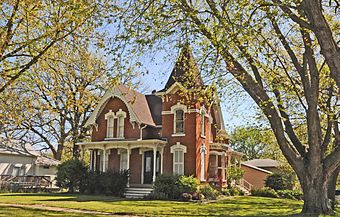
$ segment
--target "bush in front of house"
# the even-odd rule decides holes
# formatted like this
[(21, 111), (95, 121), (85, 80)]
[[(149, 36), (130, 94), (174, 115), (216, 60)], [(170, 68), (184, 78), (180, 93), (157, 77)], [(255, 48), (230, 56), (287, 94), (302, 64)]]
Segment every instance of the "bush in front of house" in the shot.
[[(153, 199), (181, 199), (185, 201), (189, 198), (191, 201), (193, 193), (197, 192), (197, 188), (200, 181), (192, 176), (181, 176), (170, 174), (162, 174), (158, 176), (157, 175), (154, 185), (154, 189), (153, 193), (148, 196), (148, 198)], [(191, 195), (189, 196), (183, 193), (187, 193)]]
[[(181, 194), (178, 184), (177, 184), (179, 177), (178, 175), (168, 174), (162, 174), (157, 176), (155, 181), (154, 184), (154, 192), (153, 194), (157, 196), (158, 195), (165, 195), (166, 198), (164, 199), (177, 199), (179, 198)], [(153, 199), (159, 199), (157, 198), (150, 198)]]
[(56, 181), (56, 185), (59, 187), (68, 189), (68, 191), (72, 193), (79, 190), (80, 185), (81, 181), (86, 173), (88, 168), (84, 165), (84, 163), (77, 159), (71, 159), (62, 163), (57, 166)]
[(206, 185), (200, 186), (199, 191), (202, 195), (203, 194), (206, 199), (212, 200), (216, 200), (217, 198), (220, 194), (220, 192), (208, 184)]
[(244, 196), (245, 194), (245, 192), (244, 192), (240, 189), (236, 187), (231, 187), (227, 188), (223, 188), (221, 192), (222, 192), (223, 195), (228, 196)]
[(180, 176), (177, 182), (177, 184), (180, 188), (180, 191), (184, 193), (192, 193), (197, 192), (197, 188), (199, 184), (200, 183), (198, 179), (192, 176)]
[(251, 195), (254, 196), (267, 197), (278, 198), (279, 196), (277, 192), (273, 189), (266, 187), (265, 188), (257, 189), (252, 189), (251, 191)]
[(292, 177), (289, 177), (291, 176), (280, 173), (272, 173), (274, 174), (270, 174), (265, 181), (265, 186), (274, 189), (275, 191), (282, 190), (291, 190), (293, 186), (293, 185)]
[(87, 171), (82, 181), (81, 182), (80, 192), (82, 193), (95, 194), (101, 194), (112, 195), (122, 197), (124, 194), (127, 184), (129, 175), (129, 171), (127, 170), (115, 171), (110, 170), (106, 172), (92, 171)]

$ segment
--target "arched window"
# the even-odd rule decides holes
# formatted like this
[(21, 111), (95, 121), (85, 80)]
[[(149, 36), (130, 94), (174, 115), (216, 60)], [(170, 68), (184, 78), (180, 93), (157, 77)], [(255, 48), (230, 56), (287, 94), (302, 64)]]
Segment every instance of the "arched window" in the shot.
[(175, 133), (184, 133), (184, 111), (179, 109), (175, 111)]
[(107, 124), (106, 137), (109, 138), (114, 138), (114, 121), (115, 117), (114, 112), (111, 111), (113, 110), (109, 110), (109, 112), (105, 114), (105, 119), (107, 120)]
[(117, 138), (124, 138), (124, 124), (126, 116), (126, 112), (125, 112), (120, 109), (116, 114), (117, 118)]
[(180, 175), (184, 175), (184, 155), (186, 152), (186, 146), (182, 145), (178, 142), (177, 143), (177, 144), (170, 147), (170, 151), (173, 155), (173, 173), (176, 174)]

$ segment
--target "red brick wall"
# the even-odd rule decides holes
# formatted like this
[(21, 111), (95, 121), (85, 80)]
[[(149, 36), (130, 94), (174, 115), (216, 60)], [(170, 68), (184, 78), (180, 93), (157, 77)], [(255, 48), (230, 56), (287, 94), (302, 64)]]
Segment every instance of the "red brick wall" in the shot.
[(120, 170), (120, 155), (118, 155), (118, 150), (116, 149), (111, 149), (110, 152), (108, 160), (108, 169), (111, 170), (117, 171)]
[[(97, 131), (94, 127), (93, 129), (92, 136), (92, 141), (103, 141), (106, 137), (107, 124), (107, 120), (105, 120), (105, 114), (109, 112), (110, 109), (111, 111), (116, 113), (120, 109), (127, 113), (127, 117), (125, 118), (124, 127), (124, 135), (126, 139), (139, 138), (140, 134), (139, 126), (135, 125), (134, 129), (130, 122), (130, 118), (128, 110), (124, 102), (117, 98), (111, 98), (106, 105), (102, 111), (99, 115), (96, 121), (98, 125), (98, 129)], [(117, 119), (115, 119), (114, 128), (114, 136), (116, 136), (117, 130)]]
[(258, 189), (264, 187), (265, 187), (265, 181), (267, 177), (269, 174), (252, 168), (244, 165), (241, 165), (241, 169), (245, 171), (243, 178), (247, 181), (252, 184), (254, 189)]
[(142, 156), (143, 155), (139, 154), (139, 149), (133, 149), (131, 150), (130, 161), (130, 183), (133, 184), (139, 184), (141, 183), (141, 179), (142, 161)]

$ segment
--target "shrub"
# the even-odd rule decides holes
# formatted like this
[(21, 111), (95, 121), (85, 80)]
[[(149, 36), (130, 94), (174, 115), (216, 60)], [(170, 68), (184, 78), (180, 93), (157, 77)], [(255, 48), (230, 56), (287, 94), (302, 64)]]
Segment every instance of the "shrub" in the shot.
[(240, 168), (237, 166), (232, 166), (228, 168), (227, 173), (227, 183), (228, 187), (231, 187), (232, 186), (232, 182), (235, 181), (240, 180), (243, 176), (245, 171)]
[(179, 176), (171, 174), (162, 174), (158, 176), (157, 175), (154, 185), (154, 193), (157, 194), (162, 194), (166, 195), (166, 199), (178, 199), (181, 194), (179, 187), (177, 183), (179, 178)]
[(268, 197), (277, 198), (279, 197), (278, 193), (274, 190), (270, 188), (266, 187), (267, 188), (256, 189), (252, 189), (251, 192), (252, 196)]
[(266, 180), (265, 183), (266, 187), (268, 187), (274, 189), (275, 191), (279, 190), (283, 190), (292, 189), (293, 184), (292, 182), (292, 178), (287, 175), (282, 174), (278, 173), (274, 173), (270, 175), (269, 175)]
[(80, 160), (76, 159), (71, 159), (64, 162), (57, 166), (56, 181), (57, 186), (58, 186), (62, 188), (67, 188), (70, 193), (74, 192), (78, 190), (79, 190), (81, 180), (83, 179), (85, 174), (86, 174), (87, 168)]
[(210, 199), (215, 200), (220, 194), (221, 193), (209, 185), (204, 185), (204, 186), (199, 189), (201, 190), (199, 190), (201, 194), (203, 194), (206, 199)]
[(182, 193), (181, 198), (182, 201), (188, 201), (192, 200), (192, 195), (189, 193)]
[(237, 196), (239, 195), (244, 196), (245, 194), (245, 192), (244, 192), (238, 188), (236, 187), (229, 187), (231, 188), (226, 188), (222, 189), (222, 194), (226, 196)]
[(95, 193), (100, 194), (108, 194), (122, 197), (125, 191), (128, 180), (129, 175), (129, 171), (127, 170), (123, 170), (121, 171), (111, 171), (103, 172), (95, 171), (97, 172), (91, 171), (87, 171), (85, 176), (84, 177), (81, 182), (80, 192), (83, 193), (87, 193), (91, 194)]
[(278, 190), (277, 192), (280, 198), (291, 199), (298, 200), (302, 200), (303, 198), (303, 193), (301, 191), (297, 190)]
[(179, 185), (180, 189), (181, 192), (186, 193), (192, 193), (197, 191), (197, 187), (199, 183), (199, 181), (198, 179), (193, 177), (194, 176), (180, 176), (178, 181), (177, 184)]

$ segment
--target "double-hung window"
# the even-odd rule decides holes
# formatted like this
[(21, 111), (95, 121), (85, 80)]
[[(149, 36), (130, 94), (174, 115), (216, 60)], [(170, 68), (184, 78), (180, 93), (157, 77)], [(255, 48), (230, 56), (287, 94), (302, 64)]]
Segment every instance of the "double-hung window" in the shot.
[(175, 133), (184, 133), (184, 111), (179, 109), (180, 110), (176, 110), (175, 115)]
[(177, 143), (177, 144), (170, 147), (170, 151), (173, 155), (173, 173), (176, 174), (180, 175), (184, 175), (184, 165), (185, 161), (184, 159), (184, 155), (186, 152), (186, 146), (183, 145), (178, 142)]

